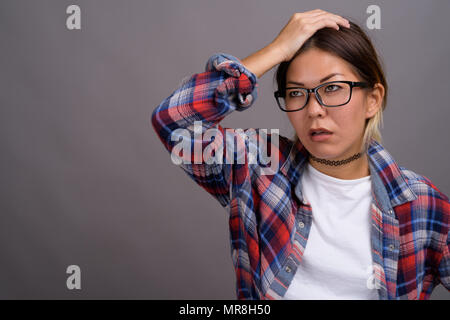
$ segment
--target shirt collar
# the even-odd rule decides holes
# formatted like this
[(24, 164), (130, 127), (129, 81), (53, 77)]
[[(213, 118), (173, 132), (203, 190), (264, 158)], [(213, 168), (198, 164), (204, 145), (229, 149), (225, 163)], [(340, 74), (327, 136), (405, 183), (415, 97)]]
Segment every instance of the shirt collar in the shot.
[[(376, 186), (383, 185), (385, 190), (382, 190), (382, 194), (387, 194), (391, 208), (416, 199), (417, 197), (408, 184), (406, 176), (402, 172), (395, 160), (381, 144), (372, 138), (367, 152), (369, 161), (370, 172)], [(291, 148), (287, 157), (280, 170), (290, 181), (292, 185), (297, 186), (308, 159), (309, 153), (298, 138)], [(389, 209), (387, 204), (385, 209)], [(375, 193), (380, 195), (380, 192)], [(299, 199), (303, 202), (303, 199)]]

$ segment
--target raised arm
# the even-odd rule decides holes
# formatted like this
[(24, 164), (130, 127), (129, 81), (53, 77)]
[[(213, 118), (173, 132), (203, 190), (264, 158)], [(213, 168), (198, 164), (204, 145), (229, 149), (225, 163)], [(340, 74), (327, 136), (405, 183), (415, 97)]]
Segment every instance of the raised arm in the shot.
[[(158, 105), (152, 113), (151, 122), (154, 129), (165, 147), (171, 154), (178, 153), (174, 148), (179, 143), (184, 143), (190, 145), (190, 154), (182, 154), (183, 162), (179, 165), (192, 179), (220, 202), (225, 208), (230, 202), (229, 194), (232, 177), (232, 170), (231, 165), (226, 165), (234, 155), (228, 155), (224, 146), (228, 136), (233, 135), (233, 129), (224, 128), (218, 124), (222, 119), (235, 110), (242, 111), (251, 106), (257, 97), (257, 79), (255, 75), (243, 66), (239, 59), (231, 55), (223, 53), (218, 53), (210, 57), (206, 63), (205, 72), (195, 74), (184, 80), (178, 88)], [(194, 163), (204, 155), (204, 151), (208, 146), (216, 151), (223, 147), (223, 158), (219, 163), (208, 163), (206, 158), (200, 159), (201, 163)], [(204, 135), (208, 129), (217, 129), (223, 137), (217, 136), (222, 139), (206, 139)]]

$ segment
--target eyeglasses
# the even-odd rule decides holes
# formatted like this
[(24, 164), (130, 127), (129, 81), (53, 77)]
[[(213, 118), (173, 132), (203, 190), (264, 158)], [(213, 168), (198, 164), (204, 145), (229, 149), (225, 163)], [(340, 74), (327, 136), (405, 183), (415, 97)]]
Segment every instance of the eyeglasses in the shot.
[(367, 88), (369, 85), (365, 82), (343, 81), (330, 81), (310, 89), (298, 87), (290, 87), (286, 88), (285, 92), (277, 91), (273, 93), (280, 109), (285, 112), (292, 112), (301, 110), (308, 104), (310, 93), (314, 93), (318, 102), (323, 106), (328, 107), (338, 107), (346, 104), (351, 100), (352, 90), (355, 87)]

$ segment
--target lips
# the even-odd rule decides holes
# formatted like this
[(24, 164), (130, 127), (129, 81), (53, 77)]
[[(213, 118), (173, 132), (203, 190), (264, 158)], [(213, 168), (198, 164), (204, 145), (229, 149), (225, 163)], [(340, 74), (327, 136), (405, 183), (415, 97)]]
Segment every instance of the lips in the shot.
[(329, 134), (333, 133), (329, 130), (321, 127), (317, 128), (314, 128), (309, 130), (309, 132), (308, 132), (310, 136), (313, 136), (320, 133), (325, 133)]

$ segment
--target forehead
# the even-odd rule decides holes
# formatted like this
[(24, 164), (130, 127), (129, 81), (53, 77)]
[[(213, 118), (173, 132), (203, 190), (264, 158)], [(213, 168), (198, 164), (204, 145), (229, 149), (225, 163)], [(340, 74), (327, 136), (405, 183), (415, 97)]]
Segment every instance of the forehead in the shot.
[(331, 53), (314, 48), (312, 48), (297, 56), (291, 63), (287, 71), (286, 78), (287, 82), (292, 81), (304, 83), (306, 85), (318, 85), (321, 79), (332, 73), (340, 73), (343, 75), (338, 75), (330, 79), (329, 81), (340, 79), (350, 80), (355, 81), (359, 80), (354, 68), (351, 64), (339, 57)]

